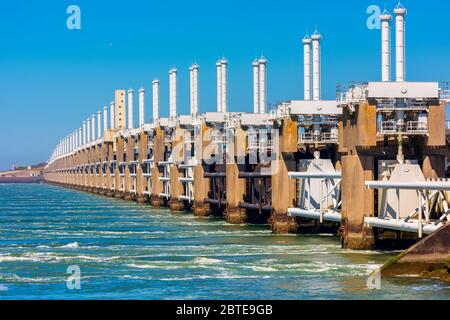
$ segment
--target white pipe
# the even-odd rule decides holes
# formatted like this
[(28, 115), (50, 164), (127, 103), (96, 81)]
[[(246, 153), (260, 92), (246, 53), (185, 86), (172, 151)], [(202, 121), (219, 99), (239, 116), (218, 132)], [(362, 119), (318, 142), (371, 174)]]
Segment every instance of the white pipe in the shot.
[(193, 89), (194, 81), (193, 70), (192, 65), (189, 69), (190, 81), (190, 112), (191, 116), (194, 112), (193, 113), (194, 107), (194, 87)]
[(259, 113), (265, 113), (266, 111), (266, 66), (267, 60), (263, 57), (262, 57), (258, 60), (259, 66)]
[(177, 71), (176, 69), (172, 69), (172, 97), (173, 95), (172, 102), (172, 108), (173, 108), (172, 112), (171, 117), (176, 117), (177, 115)]
[(129, 89), (128, 92), (128, 113), (128, 129), (133, 129), (133, 95), (134, 93), (132, 89)]
[(194, 114), (198, 114), (199, 110), (199, 66), (196, 64), (193, 65), (194, 89)]
[(110, 104), (110, 128), (111, 130), (115, 130), (115, 104), (116, 103), (112, 102)]
[(152, 84), (153, 94), (153, 122), (157, 121), (159, 118), (159, 80), (153, 80)]
[(399, 4), (394, 10), (396, 17), (396, 81), (401, 82), (406, 80), (405, 63), (405, 21), (406, 9)]
[(80, 148), (83, 144), (82, 132), (82, 128), (79, 128), (78, 131), (79, 138), (78, 139), (78, 148)]
[(95, 126), (95, 114), (93, 114), (91, 118), (92, 132), (91, 131), (92, 136), (91, 140), (94, 141), (96, 140), (95, 133), (96, 135)]
[(226, 59), (222, 59), (221, 62), (221, 86), (222, 92), (221, 94), (222, 102), (221, 104), (222, 112), (227, 112), (227, 65), (228, 63)]
[(288, 208), (288, 216), (305, 218), (315, 220), (320, 220), (321, 218), (325, 221), (337, 222), (340, 223), (342, 219), (342, 217), (340, 213), (334, 213), (326, 212), (322, 214), (318, 211), (304, 210), (305, 209), (295, 208)]
[(259, 64), (257, 60), (256, 60), (252, 62), (253, 70), (253, 113), (259, 113)]
[(99, 140), (102, 136), (101, 131), (102, 133), (101, 128), (101, 123), (102, 125), (101, 118), (101, 113), (102, 115), (101, 111), (98, 111), (97, 116), (97, 137)]
[(74, 133), (74, 150), (78, 148), (78, 137), (79, 137), (78, 133), (78, 129), (76, 129), (76, 131)]
[(312, 173), (304, 172), (288, 172), (288, 177), (294, 179), (339, 179), (342, 177), (341, 172), (328, 173), (324, 172), (316, 172)]
[(386, 10), (380, 17), (381, 21), (382, 37), (382, 81), (387, 82), (391, 81), (391, 68), (390, 64), (391, 56), (390, 48), (391, 46), (390, 41), (390, 37), (391, 29), (390, 22), (392, 18), (390, 14)]
[[(419, 225), (418, 221), (411, 220), (407, 222), (403, 220), (389, 219), (382, 219), (374, 217), (365, 217), (364, 221), (367, 226), (371, 227), (375, 227), (408, 232), (413, 232), (415, 233), (419, 231)], [(442, 223), (437, 225), (433, 224), (427, 224), (423, 226), (422, 232), (425, 234), (430, 234), (442, 227)]]
[(450, 190), (450, 182), (429, 181), (423, 182), (417, 182), (413, 183), (409, 182), (401, 182), (379, 181), (366, 181), (365, 184), (366, 188), (371, 189), (391, 189), (414, 190), (446, 190), (446, 191)]
[(311, 100), (311, 45), (312, 41), (310, 37), (309, 36), (305, 36), (305, 37), (302, 42), (303, 42), (304, 48), (304, 100), (308, 101)]
[(316, 101), (320, 100), (321, 96), (321, 90), (320, 85), (321, 87), (321, 82), (320, 75), (321, 77), (320, 64), (320, 45), (321, 35), (316, 31), (311, 37), (312, 40), (313, 54), (313, 100)]
[(173, 112), (173, 81), (172, 70), (169, 70), (169, 116), (170, 118)]
[(139, 127), (142, 128), (145, 122), (145, 90), (142, 88), (140, 88), (138, 92), (139, 98), (138, 96), (139, 110)]
[(108, 128), (108, 110), (107, 106), (104, 106), (103, 111), (103, 132), (107, 130)]
[(83, 144), (84, 146), (87, 142), (87, 138), (86, 125), (86, 121), (83, 121)]
[(90, 118), (88, 118), (86, 122), (87, 132), (87, 141), (85, 142), (90, 143), (91, 139), (91, 131)]
[(222, 77), (221, 72), (222, 72), (220, 60), (216, 63), (217, 77), (217, 112), (222, 112)]

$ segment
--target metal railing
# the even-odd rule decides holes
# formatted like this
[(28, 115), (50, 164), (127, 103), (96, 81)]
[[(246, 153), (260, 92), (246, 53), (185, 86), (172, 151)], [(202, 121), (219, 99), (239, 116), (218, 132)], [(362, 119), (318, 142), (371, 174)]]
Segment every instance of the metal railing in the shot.
[[(423, 182), (401, 182), (379, 181), (366, 181), (365, 186), (369, 189), (379, 189), (385, 192), (388, 190), (395, 190), (396, 198), (396, 204), (394, 207), (395, 212), (394, 216), (387, 211), (382, 211), (379, 217), (366, 217), (365, 222), (368, 226), (407, 232), (417, 232), (419, 238), (423, 238), (423, 234), (429, 234), (442, 227), (450, 214), (449, 203), (447, 202), (448, 196), (447, 192), (450, 191), (450, 182), (446, 180), (442, 181), (432, 181), (428, 180)], [(401, 218), (399, 214), (400, 210), (401, 194), (400, 190), (416, 190), (418, 203), (416, 208), (406, 217)], [(408, 201), (413, 200), (408, 197)]]
[[(291, 179), (295, 179), (299, 180), (299, 191), (296, 208), (288, 208), (288, 214), (292, 216), (317, 220), (321, 223), (324, 221), (337, 222), (341, 222), (341, 215), (340, 211), (341, 205), (341, 172), (327, 173), (323, 172), (289, 172), (287, 176)], [(318, 199), (313, 200), (311, 194), (313, 190), (312, 181), (319, 181)], [(330, 198), (332, 203), (331, 207), (328, 206)]]
[(184, 171), (184, 175), (183, 177), (179, 177), (179, 181), (180, 181), (183, 187), (183, 194), (179, 196), (180, 201), (181, 200), (186, 200), (189, 202), (193, 202), (194, 200), (194, 166), (192, 165), (181, 165), (178, 167)]
[(299, 139), (299, 144), (310, 143), (338, 143), (338, 133), (332, 132), (322, 132), (319, 136), (313, 134), (315, 133), (311, 132), (302, 132), (304, 133), (299, 133), (298, 137)]
[(428, 133), (428, 123), (424, 121), (410, 121), (406, 122), (405, 132), (398, 130), (397, 121), (393, 120), (384, 121), (378, 122), (378, 134), (393, 134), (402, 133), (412, 135), (422, 135)]
[(406, 131), (409, 133), (425, 133), (425, 135), (428, 131), (428, 126), (427, 122), (421, 121), (408, 121), (406, 127)]

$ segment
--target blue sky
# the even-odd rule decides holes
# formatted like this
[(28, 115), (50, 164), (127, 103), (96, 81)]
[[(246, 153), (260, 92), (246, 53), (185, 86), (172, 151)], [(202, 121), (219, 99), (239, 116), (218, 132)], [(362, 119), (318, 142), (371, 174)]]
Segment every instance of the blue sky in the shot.
[[(316, 0), (238, 1), (173, 1), (132, 0), (124, 1), (98, 0), (46, 1), (11, 1), (3, 3), (0, 12), (0, 92), (3, 100), (0, 109), (0, 169), (5, 169), (14, 164), (29, 164), (47, 160), (54, 146), (61, 138), (80, 126), (81, 122), (112, 100), (114, 89), (146, 87), (146, 119), (151, 119), (151, 82), (155, 77), (161, 80), (161, 115), (168, 115), (168, 69), (175, 65), (179, 71), (179, 113), (187, 113), (189, 109), (189, 65), (195, 61), (200, 65), (200, 112), (213, 111), (215, 107), (215, 61), (224, 54), (229, 61), (229, 111), (252, 111), (252, 59), (263, 54), (268, 60), (268, 103), (291, 99), (300, 99), (303, 95), (302, 48), (300, 42), (306, 32), (312, 33), (316, 25), (323, 36), (322, 51), (322, 96), (326, 99), (334, 99), (336, 84), (356, 80), (380, 80), (380, 31), (367, 29), (367, 7), (372, 4), (384, 5), (384, 1), (347, 0), (343, 1)], [(450, 10), (450, 2), (434, 0), (422, 1), (403, 0), (403, 4), (408, 8), (407, 25), (407, 79), (413, 81), (438, 81), (450, 79), (450, 40), (447, 21)], [(81, 7), (81, 30), (67, 30), (66, 25), (66, 9), (71, 3)], [(388, 1), (390, 12), (397, 1)]]

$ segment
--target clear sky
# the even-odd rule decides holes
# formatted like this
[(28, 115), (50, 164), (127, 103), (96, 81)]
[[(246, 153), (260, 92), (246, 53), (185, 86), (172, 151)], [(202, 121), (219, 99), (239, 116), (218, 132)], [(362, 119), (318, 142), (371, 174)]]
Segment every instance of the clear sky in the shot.
[[(151, 82), (155, 77), (161, 80), (161, 116), (168, 115), (168, 71), (173, 65), (179, 69), (179, 113), (184, 114), (189, 112), (189, 65), (195, 61), (200, 65), (200, 112), (214, 111), (216, 102), (215, 61), (223, 55), (229, 60), (229, 111), (252, 111), (252, 60), (262, 54), (268, 59), (268, 103), (273, 104), (280, 100), (299, 99), (303, 98), (302, 38), (307, 33), (312, 33), (316, 26), (323, 36), (322, 49), (322, 98), (334, 100), (336, 84), (356, 80), (380, 80), (380, 31), (367, 28), (367, 7), (374, 3), (384, 8), (384, 1), (375, 0), (315, 1), (290, 0), (253, 1), (137, 0), (118, 1), (108, 0), (65, 0), (32, 1), (5, 1), (0, 12), (0, 90), (2, 101), (0, 108), (0, 169), (5, 169), (14, 164), (25, 165), (47, 160), (58, 140), (80, 126), (81, 122), (112, 100), (114, 89), (146, 88), (146, 120), (151, 119)], [(413, 81), (435, 81), (450, 80), (450, 34), (448, 24), (450, 2), (442, 0), (403, 0), (403, 4), (407, 7), (407, 79)], [(81, 8), (81, 30), (67, 30), (67, 7), (73, 3)], [(391, 12), (397, 1), (386, 1)]]

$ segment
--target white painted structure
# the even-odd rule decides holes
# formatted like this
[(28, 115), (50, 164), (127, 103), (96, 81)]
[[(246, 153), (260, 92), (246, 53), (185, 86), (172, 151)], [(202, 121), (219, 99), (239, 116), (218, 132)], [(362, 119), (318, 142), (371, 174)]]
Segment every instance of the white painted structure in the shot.
[(169, 96), (170, 103), (169, 101), (170, 107), (170, 118), (172, 118), (176, 117), (177, 113), (177, 70), (173, 67), (169, 72), (169, 77), (170, 85), (169, 83), (170, 91), (170, 98)]
[(193, 101), (194, 105), (193, 112), (194, 115), (199, 113), (199, 67), (196, 63), (192, 66), (193, 70), (193, 94), (194, 96)]
[(101, 118), (101, 110), (99, 110), (97, 114), (97, 139), (101, 139), (102, 138), (102, 134), (101, 125), (102, 125)]
[(299, 188), (301, 191), (297, 203), (297, 207), (293, 208), (288, 208), (288, 214), (291, 216), (316, 220), (320, 221), (341, 222), (341, 214), (340, 210), (341, 202), (341, 173), (335, 170), (331, 160), (327, 159), (321, 159), (317, 157), (311, 160), (305, 172), (288, 172), (289, 178), (299, 180)]
[(253, 68), (253, 113), (259, 113), (259, 64), (257, 60), (254, 60), (252, 64)]
[(86, 125), (87, 135), (86, 133), (87, 138), (86, 143), (89, 144), (91, 140), (91, 130), (90, 119), (89, 117), (86, 121)]
[(115, 129), (115, 104), (116, 103), (112, 102), (110, 104), (110, 129), (113, 130)]
[(95, 124), (96, 122), (95, 115), (94, 113), (91, 117), (92, 133), (91, 131), (92, 138), (91, 136), (91, 141), (95, 141), (96, 139), (96, 135)]
[(134, 93), (132, 89), (129, 89), (127, 93), (128, 94), (127, 98), (128, 106), (128, 129), (133, 129), (133, 97)]
[(199, 67), (197, 64), (193, 64), (189, 69), (190, 75), (190, 115), (194, 115), (198, 114), (198, 75)]
[(304, 100), (306, 101), (311, 100), (311, 45), (312, 41), (310, 37), (307, 35), (303, 38), (302, 42), (304, 47)]
[(222, 58), (220, 62), (221, 66), (221, 100), (222, 98), (221, 107), (221, 112), (227, 112), (227, 67), (228, 61), (224, 58)]
[(265, 113), (266, 111), (266, 68), (267, 60), (263, 57), (262, 57), (258, 60), (259, 68), (259, 113)]
[(217, 81), (217, 112), (222, 112), (222, 77), (221, 75), (222, 71), (221, 64), (220, 60), (216, 63)]
[(153, 105), (153, 122), (157, 121), (159, 118), (159, 80), (154, 79), (152, 83), (152, 87)]
[(86, 121), (83, 121), (83, 126), (82, 124), (83, 130), (83, 144), (84, 146), (87, 142), (87, 136), (86, 125)]
[(385, 10), (380, 17), (381, 21), (382, 47), (382, 81), (387, 82), (391, 81), (391, 27), (390, 23), (393, 17)]
[(317, 29), (311, 37), (312, 41), (313, 55), (312, 53), (313, 67), (313, 100), (317, 101), (321, 99), (321, 82), (320, 75), (321, 77), (321, 72), (320, 67), (321, 69), (320, 61), (321, 57), (320, 56), (320, 42), (322, 38), (322, 36), (318, 33)]
[(140, 129), (144, 124), (145, 120), (145, 109), (144, 111), (145, 103), (145, 90), (142, 88), (140, 88), (138, 92), (139, 96), (138, 98), (139, 100), (139, 125)]
[(103, 111), (103, 132), (105, 132), (108, 128), (108, 110), (107, 106), (104, 106)]
[(396, 81), (401, 82), (406, 80), (405, 55), (405, 16), (407, 12), (405, 8), (399, 3), (397, 7), (394, 9), (396, 24)]

